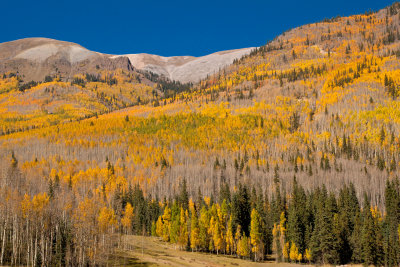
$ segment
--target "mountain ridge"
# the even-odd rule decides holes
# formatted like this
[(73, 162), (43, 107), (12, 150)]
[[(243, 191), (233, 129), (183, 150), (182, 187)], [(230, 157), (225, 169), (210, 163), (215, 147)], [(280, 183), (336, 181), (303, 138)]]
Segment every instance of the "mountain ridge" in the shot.
[[(6, 42), (0, 44), (0, 72), (12, 71), (17, 72), (23, 75), (28, 79), (37, 81), (42, 80), (44, 76), (57, 74), (57, 70), (61, 69), (60, 74), (70, 78), (75, 74), (85, 71), (91, 72), (96, 68), (102, 68), (113, 70), (120, 68), (128, 70), (132, 69), (127, 62), (127, 58), (131, 65), (135, 68), (142, 71), (148, 71), (166, 78), (184, 83), (195, 83), (213, 73), (226, 66), (231, 64), (234, 60), (250, 53), (255, 48), (247, 48), (223, 51), (216, 52), (202, 57), (184, 56), (180, 56), (166, 57), (144, 53), (136, 54), (115, 55), (92, 51), (76, 43), (65, 41), (61, 41), (48, 38), (39, 37), (35, 38), (27, 38)], [(87, 66), (83, 68), (76, 68), (76, 64)], [(35, 67), (35, 72), (29, 71), (33, 66)], [(69, 74), (66, 65), (70, 67)]]
[(207, 55), (198, 57), (190, 56), (178, 56), (166, 57), (144, 53), (136, 54), (130, 54), (114, 56), (117, 57), (125, 56), (129, 58), (133, 66), (138, 69), (152, 72), (167, 77), (167, 78), (185, 83), (190, 82), (194, 83), (233, 63), (234, 60), (240, 58), (245, 55), (248, 55), (255, 47), (251, 47), (249, 48), (245, 48), (230, 50), (220, 51)]

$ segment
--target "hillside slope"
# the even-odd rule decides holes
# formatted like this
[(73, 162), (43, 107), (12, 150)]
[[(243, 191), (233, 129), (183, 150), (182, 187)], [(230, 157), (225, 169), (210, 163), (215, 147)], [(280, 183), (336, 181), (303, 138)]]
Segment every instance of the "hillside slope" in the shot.
[[(2, 128), (0, 141), (0, 209), (0, 246), (4, 241), (9, 252), (5, 257), (6, 263), (30, 263), (82, 265), (104, 263), (117, 244), (122, 247), (122, 234), (156, 235), (177, 248), (216, 254), (224, 253), (257, 261), (269, 258), (285, 261), (319, 264), (354, 264), (396, 266), (400, 265), (400, 101), (400, 3), (395, 4), (379, 11), (346, 17), (339, 17), (299, 27), (284, 33), (272, 41), (190, 88), (178, 84), (152, 80), (156, 75), (121, 69), (113, 71), (97, 70), (97, 74), (76, 74), (70, 82), (58, 78), (38, 84), (21, 83), (22, 77), (14, 73), (5, 73), (0, 79), (0, 124)], [(44, 252), (42, 258), (33, 255), (35, 240)], [(29, 242), (22, 242), (25, 233), (29, 233)], [(61, 101), (62, 106), (51, 109)]]

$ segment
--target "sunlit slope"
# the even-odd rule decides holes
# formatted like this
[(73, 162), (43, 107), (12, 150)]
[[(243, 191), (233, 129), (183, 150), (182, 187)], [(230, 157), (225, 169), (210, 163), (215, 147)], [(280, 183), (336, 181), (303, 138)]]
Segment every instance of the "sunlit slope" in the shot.
[[(83, 97), (76, 98), (75, 111), (44, 106), (43, 115), (39, 119), (59, 116), (52, 127), (47, 128), (48, 122), (40, 124), (44, 128), (3, 136), (1, 140), (5, 151), (13, 150), (24, 161), (32, 162), (36, 157), (43, 165), (46, 170), (56, 169), (67, 183), (69, 177), (78, 184), (89, 177), (97, 188), (106, 184), (112, 191), (117, 180), (100, 178), (91, 172), (102, 172), (107, 167), (106, 158), (115, 166), (115, 178), (125, 186), (129, 183), (139, 183), (146, 192), (159, 196), (172, 195), (183, 176), (188, 179), (191, 191), (196, 191), (198, 187), (204, 188), (204, 195), (216, 192), (221, 181), (227, 180), (232, 187), (241, 182), (255, 184), (268, 191), (272, 189), (276, 176), (281, 179), (284, 190), (295, 175), (308, 188), (324, 184), (331, 190), (336, 190), (344, 181), (354, 181), (359, 194), (364, 190), (369, 190), (374, 205), (382, 205), (381, 195), (384, 185), (384, 178), (398, 176), (399, 120), (400, 109), (398, 104), (399, 62), (397, 57), (399, 19), (398, 4), (378, 12), (330, 20), (297, 28), (288, 32), (191, 89), (170, 98), (157, 99), (158, 86), (137, 84), (144, 91), (143, 95), (130, 96), (121, 84), (135, 84), (135, 80), (122, 72), (114, 77), (118, 80), (117, 84), (92, 82), (90, 77), (77, 75), (74, 86)], [(2, 97), (4, 114), (10, 114), (13, 107), (8, 100), (15, 94), (21, 97), (14, 89), (5, 89)], [(11, 127), (23, 128), (26, 120), (4, 117), (3, 134)], [(122, 98), (137, 104), (139, 98), (148, 100), (151, 104), (124, 109)], [(75, 112), (87, 112), (93, 115), (90, 119), (69, 123)], [(90, 101), (92, 95), (98, 96), (95, 87), (110, 97), (110, 102)], [(4, 88), (14, 88), (15, 77), (3, 78)], [(95, 117), (94, 113), (112, 109), (119, 111)], [(51, 158), (55, 156), (62, 160), (62, 166)]]

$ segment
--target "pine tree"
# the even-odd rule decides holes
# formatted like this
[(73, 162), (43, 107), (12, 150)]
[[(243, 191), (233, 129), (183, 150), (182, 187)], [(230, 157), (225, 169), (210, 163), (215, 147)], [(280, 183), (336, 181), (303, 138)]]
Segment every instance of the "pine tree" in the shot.
[(249, 231), (250, 219), (250, 203), (248, 191), (247, 187), (239, 183), (239, 187), (237, 192), (235, 192), (233, 196), (231, 205), (232, 209), (232, 215), (233, 219), (234, 227), (237, 227), (237, 225), (241, 225), (242, 229), (243, 230), (245, 235), (248, 235)]
[[(339, 255), (338, 251), (339, 249), (338, 238), (335, 233), (337, 231), (332, 231), (333, 227), (333, 220), (332, 216), (329, 212), (322, 198), (322, 199), (319, 199), (317, 210), (315, 226), (310, 243), (311, 247), (311, 253), (314, 261), (318, 263), (329, 264), (335, 264), (339, 262)], [(323, 188), (321, 196), (326, 196), (326, 190)]]
[(188, 207), (189, 201), (189, 196), (187, 190), (187, 184), (186, 179), (183, 179), (183, 180), (180, 186), (180, 192), (178, 198), (178, 202), (180, 207), (181, 206), (184, 210), (188, 210), (190, 208)]
[(197, 197), (196, 206), (196, 210), (199, 211), (201, 210), (204, 203), (204, 201), (202, 193), (200, 189), (200, 186), (198, 189)]
[(360, 238), (362, 235), (362, 226), (361, 215), (362, 214), (358, 213), (355, 218), (354, 224), (354, 228), (350, 238), (351, 249), (352, 249), (351, 261), (355, 263), (361, 263), (362, 261), (362, 246)]
[(396, 266), (400, 264), (400, 249), (398, 228), (400, 223), (400, 191), (399, 180), (397, 179), (393, 181), (387, 181), (385, 189), (385, 203), (386, 213), (384, 229), (384, 239), (385, 265)]
[[(272, 222), (275, 223), (279, 223), (282, 212), (285, 212), (285, 205), (284, 203), (285, 201), (281, 195), (280, 187), (279, 183), (279, 175), (276, 176), (278, 177), (275, 181), (275, 193), (272, 197), (271, 202), (271, 212)], [(276, 173), (277, 174), (278, 167), (276, 165), (275, 169)]]
[(378, 261), (377, 258), (378, 247), (376, 242), (377, 238), (373, 219), (370, 208), (370, 203), (368, 198), (365, 193), (364, 198), (363, 221), (362, 234), (361, 238), (362, 256), (363, 263), (367, 265), (376, 265)]
[[(357, 197), (355, 191), (354, 185), (350, 184), (349, 186), (346, 185), (340, 190), (338, 202), (338, 224), (340, 244), (340, 264), (346, 264), (353, 260), (352, 259), (355, 248), (358, 245), (355, 243), (359, 242), (359, 238), (356, 236), (353, 239), (352, 234), (355, 229), (355, 225), (356, 217), (359, 217), (360, 209)], [(353, 256), (359, 257), (361, 252), (360, 252), (359, 248), (357, 254)], [(358, 225), (357, 231), (361, 230), (359, 225)], [(357, 233), (357, 235), (361, 233), (360, 232)]]
[(220, 188), (219, 201), (221, 203), (225, 200), (229, 203), (231, 202), (231, 198), (230, 191), (228, 183), (224, 182), (221, 186)]
[(305, 240), (306, 221), (307, 217), (306, 202), (307, 202), (305, 193), (303, 188), (298, 186), (297, 181), (295, 176), (293, 182), (293, 190), (288, 212), (287, 235), (288, 240), (295, 244), (298, 249), (299, 249), (300, 253), (304, 253), (306, 247)]

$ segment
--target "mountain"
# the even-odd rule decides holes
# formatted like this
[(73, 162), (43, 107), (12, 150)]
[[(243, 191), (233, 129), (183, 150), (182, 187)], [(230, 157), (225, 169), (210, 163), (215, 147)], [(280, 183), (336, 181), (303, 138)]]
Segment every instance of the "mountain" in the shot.
[(77, 44), (73, 43), (44, 38), (28, 38), (0, 44), (0, 73), (9, 72), (19, 73), (25, 81), (41, 81), (47, 76), (54, 76), (58, 75), (66, 79), (71, 79), (75, 74), (84, 73), (95, 73), (99, 69), (113, 71), (117, 69), (132, 71), (134, 66), (139, 70), (151, 72), (171, 80), (175, 80), (184, 83), (190, 82), (194, 83), (214, 73), (220, 69), (230, 64), (236, 59), (250, 53), (252, 48), (224, 51), (201, 57), (180, 56), (174, 57), (163, 57), (155, 55), (143, 54), (115, 55), (109, 55), (91, 51)]
[[(190, 82), (195, 83), (233, 63), (234, 60), (249, 54), (254, 48), (243, 48), (245, 49), (240, 49), (218, 52), (208, 55), (200, 57), (185, 56), (165, 57), (148, 54), (134, 54), (122, 55), (129, 58), (131, 63), (135, 68), (148, 71), (168, 78), (171, 80), (175, 80), (184, 83)], [(115, 56), (111, 58), (118, 58), (123, 56)]]
[(128, 58), (122, 57), (113, 59), (108, 55), (90, 51), (80, 45), (73, 43), (43, 38), (28, 38), (4, 43), (0, 43), (0, 73), (11, 72), (20, 74), (25, 81), (42, 81), (47, 76), (60, 76), (68, 79), (72, 78), (75, 74), (88, 72), (93, 73), (100, 69), (105, 70), (114, 70), (118, 69), (133, 70)]
[[(173, 69), (192, 64), (200, 69), (195, 58), (159, 58), (155, 56), (122, 56), (94, 54), (72, 44), (57, 43), (56, 48), (29, 51), (38, 45), (12, 46), (13, 53), (5, 51), (5, 62), (21, 60), (28, 70), (29, 64), (40, 67), (48, 61), (64, 62), (73, 72), (86, 63), (81, 73), (50, 76), (39, 82), (28, 82), (22, 73), (4, 72), (0, 77), (0, 201), (0, 246), (4, 248), (4, 265), (110, 265), (117, 247), (131, 248), (123, 244), (130, 234), (158, 236), (178, 249), (212, 253), (247, 259), (335, 265), (353, 264), (399, 266), (400, 262), (400, 64), (400, 2), (379, 11), (344, 17), (337, 17), (291, 29), (190, 87), (145, 70), (152, 67), (169, 78)], [(109, 70), (91, 65), (99, 59), (111, 63)], [(129, 64), (117, 67), (118, 59)], [(25, 234), (31, 242), (23, 242)]]

